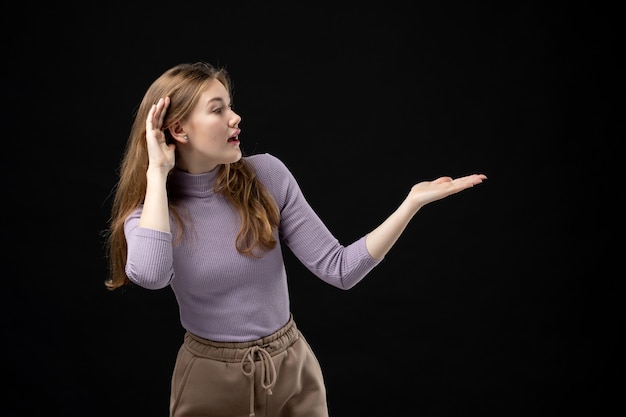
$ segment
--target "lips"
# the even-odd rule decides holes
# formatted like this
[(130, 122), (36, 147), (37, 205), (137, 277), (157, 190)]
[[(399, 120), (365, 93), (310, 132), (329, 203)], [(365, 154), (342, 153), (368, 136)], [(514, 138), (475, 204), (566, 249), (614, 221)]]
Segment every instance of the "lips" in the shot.
[(232, 136), (228, 138), (228, 142), (239, 142), (238, 137), (241, 132), (240, 128), (239, 130), (238, 128), (233, 134)]

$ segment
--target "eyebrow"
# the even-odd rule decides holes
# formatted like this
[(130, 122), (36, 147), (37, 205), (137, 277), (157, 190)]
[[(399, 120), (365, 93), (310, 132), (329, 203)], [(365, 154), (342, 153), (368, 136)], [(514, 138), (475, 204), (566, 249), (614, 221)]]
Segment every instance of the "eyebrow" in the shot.
[(215, 102), (218, 102), (225, 103), (225, 100), (223, 98), (219, 97), (215, 97), (210, 99), (206, 102), (206, 105), (209, 105)]

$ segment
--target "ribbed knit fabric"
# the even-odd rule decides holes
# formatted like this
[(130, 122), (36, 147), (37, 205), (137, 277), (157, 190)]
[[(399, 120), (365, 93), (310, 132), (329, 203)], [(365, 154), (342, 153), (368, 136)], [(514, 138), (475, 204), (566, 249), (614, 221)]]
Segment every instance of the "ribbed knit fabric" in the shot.
[[(203, 174), (191, 174), (175, 169), (170, 174), (170, 186), (180, 194), (186, 215), (191, 220), (180, 243), (174, 243), (175, 225), (172, 221), (172, 234), (138, 227), (142, 206), (126, 220), (125, 227), (128, 249), (126, 271), (131, 281), (147, 289), (159, 289), (171, 285), (179, 305), (181, 325), (188, 331), (209, 340), (231, 342), (252, 341), (271, 334), (286, 324), (290, 318), (290, 306), (286, 272), (280, 245), (257, 259), (239, 254), (235, 247), (235, 239), (241, 222), (238, 213), (221, 194), (214, 193), (213, 189), (219, 169)], [(365, 236), (346, 246), (340, 244), (307, 202), (294, 177), (282, 161), (270, 154), (258, 154), (245, 157), (277, 202), (281, 215), (279, 231), (279, 242), (286, 246), (312, 273), (329, 284), (341, 289), (350, 289), (369, 273), (379, 262), (370, 255), (365, 246)]]

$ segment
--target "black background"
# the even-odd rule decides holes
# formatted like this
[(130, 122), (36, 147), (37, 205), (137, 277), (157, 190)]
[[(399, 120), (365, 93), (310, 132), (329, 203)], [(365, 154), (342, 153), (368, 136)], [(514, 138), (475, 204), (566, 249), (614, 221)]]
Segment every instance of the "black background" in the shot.
[(379, 224), (399, 204), (414, 183), (444, 175), (488, 174), (486, 183), (423, 208), (384, 261), (353, 289), (344, 293), (317, 280), (286, 250), (293, 313), (325, 371), (331, 416), (550, 416), (581, 412), (597, 415), (622, 406), (614, 379), (618, 377), (617, 335), (622, 324), (618, 294), (624, 185), (619, 170), (623, 144), (623, 71), (615, 10), (600, 3), (578, 7), (566, 2), (487, 2), (480, 5), (459, 1), (397, 5), (390, 2), (349, 6), (292, 3), (278, 7), (261, 2), (251, 6), (204, 3), (141, 4), (117, 3), (3, 7), (4, 234), (3, 336), (5, 385), (3, 407), (6, 416), (56, 415), (71, 416), (167, 416), (170, 376), (182, 333), (171, 290), (106, 290), (102, 230), (106, 228), (116, 171), (135, 110), (151, 81), (176, 63), (203, 60), (228, 67), (234, 81), (234, 104), (242, 118), (242, 147), (245, 153), (269, 152), (281, 158), (293, 172), (309, 201), (340, 241), (348, 244)]

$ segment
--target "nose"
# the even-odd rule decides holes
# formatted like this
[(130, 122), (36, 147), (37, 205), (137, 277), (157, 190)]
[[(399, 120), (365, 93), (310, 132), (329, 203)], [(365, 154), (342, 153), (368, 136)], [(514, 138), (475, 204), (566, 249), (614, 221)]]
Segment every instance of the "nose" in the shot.
[(230, 119), (230, 126), (232, 127), (236, 127), (240, 123), (242, 119), (240, 115), (233, 110), (231, 110), (232, 114), (231, 118)]

